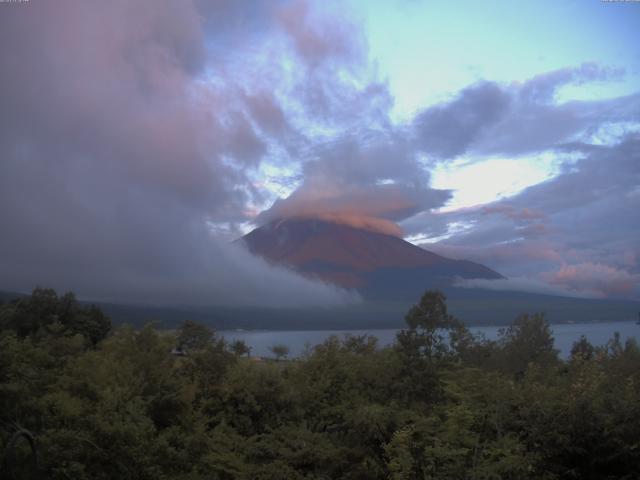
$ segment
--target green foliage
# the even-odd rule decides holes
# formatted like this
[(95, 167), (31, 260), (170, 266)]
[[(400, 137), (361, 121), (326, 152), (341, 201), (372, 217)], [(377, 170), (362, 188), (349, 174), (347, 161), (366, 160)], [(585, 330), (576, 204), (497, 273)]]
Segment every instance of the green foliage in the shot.
[(275, 355), (277, 361), (287, 357), (289, 354), (290, 350), (288, 346), (281, 344), (277, 344), (272, 346), (268, 349)]
[(411, 308), (405, 318), (408, 328), (399, 332), (397, 336), (398, 344), (403, 353), (408, 356), (434, 362), (458, 355), (463, 347), (473, 340), (469, 332), (460, 321), (448, 314), (445, 295), (438, 291), (427, 291), (421, 298), (419, 303)]
[(251, 349), (246, 343), (245, 341), (239, 339), (234, 341), (230, 344), (230, 348), (233, 353), (238, 356), (250, 355)]
[(201, 350), (207, 347), (214, 339), (215, 335), (214, 331), (205, 325), (188, 320), (182, 324), (179, 330), (177, 342), (179, 348), (188, 352)]
[[(558, 359), (549, 327), (541, 315), (521, 316), (493, 342), (475, 337), (447, 313), (444, 295), (429, 291), (407, 315), (407, 326), (393, 347), (379, 348), (373, 336), (332, 337), (307, 351), (305, 357), (286, 362), (248, 358), (246, 344), (228, 344), (207, 327), (187, 321), (178, 332), (159, 332), (150, 325), (138, 330), (126, 326), (105, 333), (100, 310), (79, 306), (71, 294), (57, 297), (53, 291), (38, 288), (32, 297), (0, 306), (0, 447), (3, 478), (37, 478), (64, 479), (352, 479), (640, 479), (640, 349), (634, 340), (622, 343), (616, 334), (605, 347), (592, 347), (584, 338), (577, 341), (567, 362)], [(18, 432), (26, 432), (34, 438), (39, 466), (33, 467), (30, 446)], [(176, 346), (183, 346), (187, 355), (174, 355)]]
[(583, 334), (578, 341), (574, 342), (570, 354), (571, 358), (577, 360), (585, 360), (587, 361), (592, 359), (595, 353), (595, 348), (588, 341)]
[(543, 314), (536, 314), (532, 316), (525, 314), (518, 317), (509, 327), (500, 329), (498, 342), (502, 346), (503, 368), (516, 376), (522, 376), (531, 362), (544, 367), (548, 367), (557, 363), (557, 351), (553, 347), (554, 340), (549, 325), (545, 320)]
[(98, 308), (92, 305), (87, 307), (81, 306), (76, 300), (74, 294), (69, 292), (59, 297), (54, 290), (39, 287), (33, 290), (31, 296), (17, 300), (10, 304), (0, 306), (0, 329), (13, 331), (20, 337), (34, 336), (43, 337), (82, 335), (90, 345), (94, 346), (108, 335), (111, 328), (111, 321)]
[(416, 401), (430, 403), (438, 400), (442, 393), (441, 375), (444, 364), (460, 358), (461, 349), (467, 348), (472, 338), (467, 329), (456, 319), (447, 312), (446, 298), (444, 294), (438, 291), (427, 291), (421, 298), (419, 303), (411, 308), (406, 316), (407, 329), (400, 331), (397, 335), (397, 343), (396, 348), (403, 363), (403, 367), (398, 387), (400, 391), (405, 393), (408, 398)]

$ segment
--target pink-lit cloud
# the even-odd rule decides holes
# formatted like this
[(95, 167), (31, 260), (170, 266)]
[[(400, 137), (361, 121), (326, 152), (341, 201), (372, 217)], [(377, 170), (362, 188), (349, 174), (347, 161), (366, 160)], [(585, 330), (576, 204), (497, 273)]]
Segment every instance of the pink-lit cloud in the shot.
[[(510, 286), (522, 290), (527, 284), (537, 291), (555, 289), (560, 293), (596, 297), (638, 298), (640, 294), (640, 266), (637, 260), (640, 253), (640, 226), (637, 213), (638, 186), (640, 182), (640, 139), (637, 134), (629, 134), (616, 144), (602, 145), (571, 144), (560, 148), (580, 154), (581, 158), (555, 178), (529, 188), (514, 197), (483, 206), (412, 219), (402, 224), (408, 232), (430, 224), (435, 236), (448, 235), (446, 239), (426, 247), (444, 255), (473, 260), (491, 265), (515, 282), (497, 282), (492, 288), (505, 289)], [(450, 224), (463, 223), (467, 228), (451, 232)]]
[(449, 195), (445, 192), (428, 189), (410, 189), (405, 186), (392, 184), (374, 185), (344, 185), (326, 182), (319, 182), (311, 187), (306, 184), (284, 200), (278, 201), (268, 210), (258, 216), (257, 222), (263, 223), (281, 218), (289, 218), (294, 217), (332, 219), (337, 222), (397, 236), (402, 236), (402, 231), (395, 221), (409, 216), (423, 208), (428, 208), (429, 204), (438, 205)]
[(637, 288), (640, 283), (640, 274), (630, 274), (629, 272), (606, 265), (588, 262), (584, 263), (569, 265), (563, 265), (559, 270), (542, 275), (548, 282), (555, 285), (559, 285), (570, 290), (580, 292), (589, 292), (596, 296), (612, 296), (616, 297), (625, 296), (631, 293)]

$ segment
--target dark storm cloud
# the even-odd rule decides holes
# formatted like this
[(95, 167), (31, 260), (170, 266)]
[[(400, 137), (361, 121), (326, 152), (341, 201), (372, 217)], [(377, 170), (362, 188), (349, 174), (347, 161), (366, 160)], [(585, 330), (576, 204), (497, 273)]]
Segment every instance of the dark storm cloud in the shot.
[[(0, 288), (27, 290), (38, 284), (73, 290), (88, 298), (165, 303), (320, 304), (342, 302), (348, 298), (336, 289), (300, 278), (287, 270), (276, 269), (211, 236), (206, 222), (242, 220), (247, 202), (256, 194), (246, 170), (259, 164), (267, 149), (267, 142), (259, 132), (273, 128), (280, 131), (286, 124), (277, 106), (267, 95), (238, 95), (232, 83), (213, 86), (204, 81), (212, 69), (224, 79), (224, 65), (212, 63), (210, 39), (224, 35), (229, 49), (240, 35), (247, 10), (222, 2), (201, 4), (154, 1), (133, 2), (33, 2), (4, 9), (0, 21), (0, 40), (5, 47), (0, 57), (1, 84), (0, 99), (0, 216), (5, 226), (0, 237)], [(257, 35), (270, 27), (261, 20), (255, 22)], [(227, 31), (212, 33), (212, 25), (227, 24)], [(268, 121), (279, 116), (280, 124)]]
[[(563, 172), (555, 178), (528, 188), (516, 196), (485, 206), (430, 216), (438, 218), (432, 236), (444, 235), (452, 224), (465, 225), (462, 229), (447, 239), (427, 247), (440, 253), (461, 258), (468, 258), (489, 264), (513, 279), (493, 284), (492, 288), (528, 288), (548, 292), (550, 286), (561, 292), (582, 295), (639, 298), (640, 292), (640, 219), (637, 212), (640, 201), (640, 136), (631, 132), (612, 145), (569, 144), (559, 147), (558, 151), (581, 156), (579, 160), (567, 161)], [(428, 218), (415, 218), (403, 227), (407, 229), (419, 228), (430, 223)]]

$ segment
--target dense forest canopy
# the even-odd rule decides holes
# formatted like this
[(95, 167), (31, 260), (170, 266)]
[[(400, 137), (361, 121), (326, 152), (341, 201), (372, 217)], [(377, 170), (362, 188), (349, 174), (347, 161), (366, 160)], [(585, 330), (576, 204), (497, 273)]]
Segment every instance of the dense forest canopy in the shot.
[(240, 341), (230, 345), (207, 326), (187, 321), (177, 332), (158, 330), (151, 324), (139, 330), (125, 326), (114, 328), (98, 308), (80, 306), (71, 293), (60, 296), (48, 289), (36, 289), (32, 295), (0, 306), (0, 452), (2, 456), (2, 478), (101, 479), (482, 479), (563, 479), (640, 478), (640, 349), (634, 339), (622, 344), (615, 334), (607, 345), (595, 347), (583, 338), (576, 342), (569, 359), (559, 360), (548, 325), (541, 314), (519, 316), (494, 342), (473, 335), (447, 311), (446, 299), (440, 292), (427, 292), (406, 316), (406, 326), (392, 346), (381, 349), (373, 336), (332, 338), (308, 350), (301, 358), (287, 359), (287, 345), (273, 345), (274, 360), (252, 358), (249, 347)]

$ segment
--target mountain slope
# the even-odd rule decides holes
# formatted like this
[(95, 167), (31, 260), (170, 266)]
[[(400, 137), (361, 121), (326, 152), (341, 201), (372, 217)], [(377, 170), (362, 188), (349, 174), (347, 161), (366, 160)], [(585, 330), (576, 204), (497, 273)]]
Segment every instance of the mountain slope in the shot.
[(450, 285), (456, 277), (493, 279), (502, 278), (500, 274), (483, 265), (469, 261), (449, 259), (423, 249), (397, 237), (315, 219), (287, 219), (272, 222), (254, 230), (240, 239), (251, 252), (275, 263), (287, 265), (301, 272), (345, 287), (358, 289), (377, 298), (384, 297), (386, 283), (393, 282), (393, 291), (402, 290), (404, 282), (420, 283), (420, 287)]

